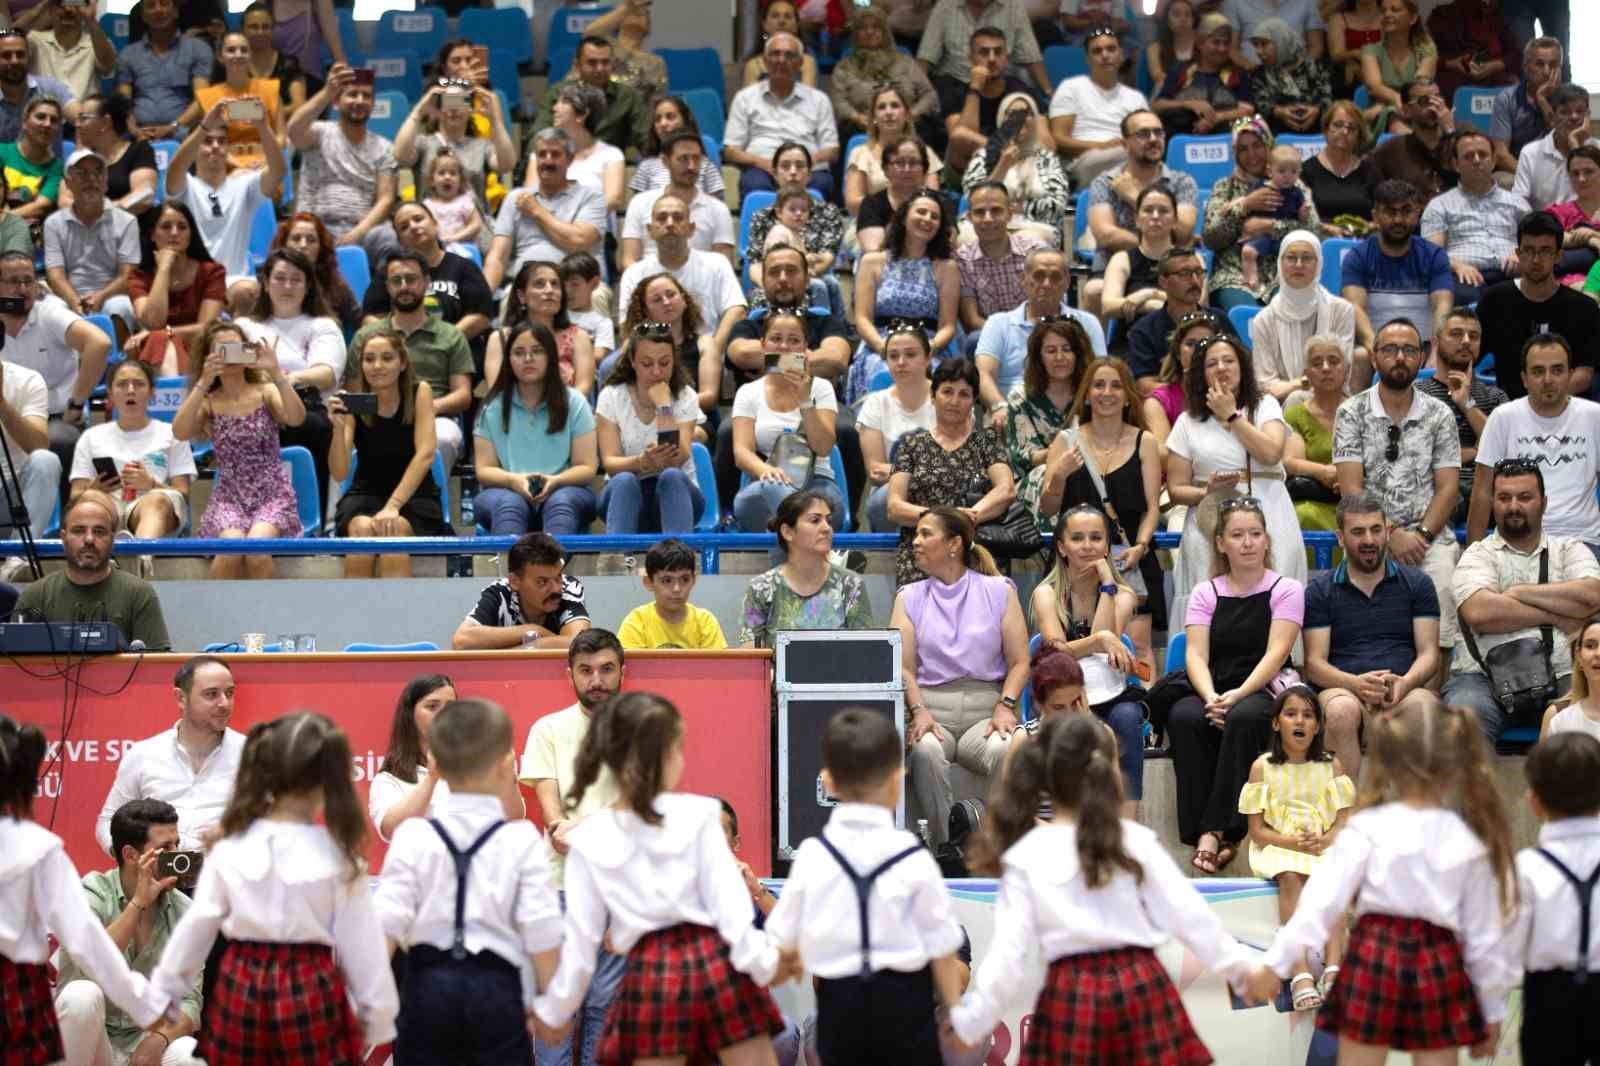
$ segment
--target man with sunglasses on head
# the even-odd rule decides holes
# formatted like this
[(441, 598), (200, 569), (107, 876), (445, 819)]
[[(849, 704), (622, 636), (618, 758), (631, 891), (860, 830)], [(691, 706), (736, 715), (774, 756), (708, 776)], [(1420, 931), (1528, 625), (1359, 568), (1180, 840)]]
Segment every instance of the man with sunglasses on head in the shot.
[(1456, 643), (1455, 608), (1450, 594), (1458, 546), (1449, 523), (1458, 499), (1461, 449), (1453, 414), (1445, 404), (1413, 387), (1426, 354), (1420, 330), (1409, 319), (1395, 318), (1378, 331), (1373, 356), (1378, 382), (1340, 404), (1335, 419), (1332, 454), (1342, 497), (1370, 491), (1382, 502), (1389, 530), (1388, 551), (1398, 563), (1422, 569), (1434, 583), (1440, 606), (1440, 648), (1449, 649)]
[(1206, 313), (1206, 276), (1204, 260), (1194, 245), (1179, 245), (1169, 250), (1158, 265), (1157, 287), (1166, 295), (1166, 306), (1146, 314), (1135, 321), (1128, 335), (1128, 363), (1141, 390), (1147, 394), (1158, 385), (1157, 376), (1168, 349), (1171, 334), (1186, 317), (1198, 313)]

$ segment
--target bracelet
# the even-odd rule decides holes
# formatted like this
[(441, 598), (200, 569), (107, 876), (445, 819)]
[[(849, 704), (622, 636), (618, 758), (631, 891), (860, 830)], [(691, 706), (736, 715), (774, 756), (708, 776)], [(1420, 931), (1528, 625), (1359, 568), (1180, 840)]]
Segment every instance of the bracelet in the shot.
[(165, 1034), (157, 1030), (151, 1030), (149, 1035), (160, 1036), (164, 1041), (166, 1046), (170, 1047), (171, 1043), (171, 1039)]
[(1226, 423), (1231, 424), (1240, 417), (1240, 413), (1237, 409), (1226, 419)]
[(911, 705), (906, 709), (913, 714), (920, 711), (924, 711), (927, 709), (924, 703), (919, 702)]

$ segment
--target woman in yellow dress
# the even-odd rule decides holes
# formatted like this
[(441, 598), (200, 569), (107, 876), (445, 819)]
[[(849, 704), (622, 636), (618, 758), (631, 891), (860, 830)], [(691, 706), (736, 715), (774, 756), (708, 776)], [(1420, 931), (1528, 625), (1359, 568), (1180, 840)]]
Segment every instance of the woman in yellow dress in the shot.
[[(1269, 751), (1256, 759), (1239, 799), (1239, 812), (1249, 815), (1249, 862), (1254, 875), (1277, 882), (1280, 922), (1289, 921), (1307, 879), (1346, 820), (1355, 797), (1354, 783), (1343, 771), (1338, 759), (1325, 751), (1323, 715), (1314, 692), (1302, 685), (1294, 685), (1277, 696), (1270, 725), (1273, 734)], [(1316, 1010), (1337, 975), (1343, 945), (1341, 936), (1335, 932), (1327, 946), (1320, 980), (1311, 975), (1308, 960), (1303, 958), (1290, 984), (1294, 1010)]]

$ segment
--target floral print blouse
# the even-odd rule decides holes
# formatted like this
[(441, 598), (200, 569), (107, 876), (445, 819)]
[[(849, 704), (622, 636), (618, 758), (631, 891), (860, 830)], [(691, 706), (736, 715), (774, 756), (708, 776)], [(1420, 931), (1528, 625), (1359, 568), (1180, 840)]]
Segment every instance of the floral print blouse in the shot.
[[(838, 253), (849, 218), (837, 204), (813, 201), (812, 209), (803, 234), (806, 252), (811, 254)], [(776, 219), (775, 209), (768, 206), (752, 214), (747, 249), (764, 249), (769, 232)]]
[[(1245, 289), (1258, 301), (1264, 303), (1276, 284), (1276, 252), (1261, 256), (1258, 263), (1258, 285), (1253, 288), (1246, 285), (1242, 269), (1240, 243), (1248, 210), (1232, 202), (1248, 194), (1257, 181), (1236, 173), (1215, 183), (1206, 211), (1203, 227), (1203, 241), (1216, 254), (1209, 289), (1214, 294), (1225, 288)], [(1292, 231), (1302, 228), (1316, 233), (1320, 223), (1311, 192), (1302, 182), (1297, 182), (1308, 208), (1305, 220), (1275, 220), (1271, 236), (1280, 241)]]
[(863, 577), (840, 567), (831, 567), (825, 582), (815, 594), (803, 597), (793, 591), (783, 576), (780, 566), (753, 577), (744, 596), (739, 644), (769, 649), (774, 647), (776, 634), (781, 630), (862, 629), (872, 626), (870, 601)]
[[(974, 487), (988, 488), (990, 466), (1008, 462), (1003, 446), (992, 432), (986, 429), (974, 429), (958, 449), (949, 452), (926, 430), (917, 430), (902, 436), (896, 450), (894, 473), (908, 472), (910, 480), (906, 496), (907, 502), (922, 507), (965, 506)], [(912, 562), (911, 547), (915, 528), (901, 527), (896, 569), (897, 587), (920, 580), (927, 576)]]
[(1048, 449), (1060, 431), (1074, 422), (1067, 412), (1057, 409), (1047, 396), (1041, 395), (1014, 400), (1008, 405), (1004, 430), (1006, 458), (1015, 479), (1019, 499), (1034, 518), (1042, 533), (1049, 534), (1054, 528), (1055, 515), (1043, 516), (1038, 509), (1044, 480), (1044, 464), (1033, 465), (1032, 452)]
[[(1069, 205), (1072, 201), (1070, 183), (1057, 155), (1036, 146), (1033, 151), (1042, 186), (1042, 193), (1021, 205), (1020, 215), (1031, 221), (1059, 227), (1067, 217)], [(985, 150), (974, 154), (963, 177), (963, 190), (968, 191), (989, 178)]]

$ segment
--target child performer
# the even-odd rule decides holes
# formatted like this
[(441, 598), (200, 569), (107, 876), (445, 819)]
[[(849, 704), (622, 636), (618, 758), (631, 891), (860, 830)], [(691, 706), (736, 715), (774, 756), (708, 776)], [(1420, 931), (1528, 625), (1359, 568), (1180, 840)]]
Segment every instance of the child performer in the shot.
[(780, 948), (795, 949), (817, 981), (818, 1051), (827, 1066), (875, 1066), (892, 1061), (912, 1066), (941, 1066), (934, 990), (951, 1007), (961, 998), (961, 977), (956, 955), (964, 939), (938, 865), (914, 835), (892, 825), (904, 778), (904, 744), (888, 716), (867, 709), (848, 709), (831, 717), (822, 739), (823, 785), (839, 802), (822, 833), (801, 844), (777, 905), (766, 921), (766, 932)]
[[(1356, 789), (1337, 759), (1324, 749), (1322, 710), (1315, 694), (1306, 686), (1296, 685), (1279, 694), (1271, 718), (1272, 737), (1270, 751), (1255, 760), (1239, 800), (1240, 812), (1249, 815), (1250, 865), (1254, 875), (1277, 882), (1280, 925), (1291, 919), (1307, 878), (1348, 818)], [(1298, 958), (1290, 990), (1295, 1011), (1316, 1010), (1338, 976), (1342, 929), (1337, 926), (1327, 945), (1320, 981), (1312, 976), (1306, 956)]]
[(363, 1046), (392, 1041), (398, 1000), (381, 929), (372, 905), (362, 853), (368, 824), (353, 785), (351, 748), (345, 734), (323, 715), (303, 712), (256, 725), (248, 734), (234, 791), (222, 816), (220, 840), (208, 851), (192, 905), (174, 931), (151, 982), (151, 994), (162, 1007), (177, 1003), (193, 984), (219, 931), (229, 939), (198, 1037), (200, 1056), (211, 1066), (234, 1066), (266, 1060), (317, 1066), (353, 1066), (363, 1061)]
[(55, 1062), (65, 1058), (48, 970), (48, 936), (52, 934), (108, 996), (143, 1028), (154, 1024), (161, 1012), (147, 1001), (145, 977), (133, 971), (89, 907), (78, 876), (59, 838), (32, 820), (32, 804), (47, 746), (44, 734), (34, 725), (21, 725), (0, 714), (0, 1062), (22, 1066)]
[[(1078, 1062), (1137, 1064), (1206, 1064), (1213, 1060), (1193, 1029), (1169, 975), (1151, 949), (1176, 936), (1206, 964), (1237, 984), (1250, 972), (1251, 955), (1232, 938), (1150, 829), (1117, 817), (1122, 796), (1114, 734), (1092, 715), (1068, 714), (1047, 718), (1036, 739), (1015, 752), (974, 855), (974, 870), (1001, 871), (1002, 886), (994, 922), (995, 938), (962, 1002), (951, 1012), (950, 1022), (958, 1042), (969, 1047), (991, 1030), (1026, 976), (1028, 954), (1037, 947), (1050, 964), (1019, 1059), (1020, 1066)], [(1051, 821), (1035, 824), (1040, 792), (1048, 792), (1054, 805)]]
[(1527, 756), (1525, 770), (1529, 786), (1528, 803), (1543, 824), (1537, 846), (1518, 853), (1519, 924), (1510, 941), (1514, 964), (1523, 967), (1523, 1018), (1520, 1035), (1522, 1063), (1600, 1063), (1600, 916), (1592, 907), (1595, 884), (1600, 880), (1600, 741), (1584, 732), (1562, 732), (1541, 741)]
[(1356, 811), (1308, 881), (1293, 917), (1279, 932), (1249, 984), (1256, 999), (1271, 999), (1299, 957), (1324, 944), (1353, 904), (1359, 916), (1345, 951), (1343, 966), (1317, 1017), (1317, 1026), (1339, 1034), (1341, 1062), (1382, 1062), (1387, 1048), (1414, 1052), (1449, 1051), (1428, 1061), (1455, 1061), (1457, 1047), (1470, 1046), (1476, 1058), (1492, 1053), (1515, 972), (1501, 943), (1516, 905), (1510, 833), (1476, 720), (1470, 713), (1434, 704), (1400, 708), (1375, 717), (1367, 724), (1371, 755)]
[(395, 1053), (396, 1066), (447, 1062), (470, 1066), (486, 1066), (534, 1060), (525, 1007), (538, 988), (523, 981), (527, 958), (533, 957), (540, 985), (547, 984), (557, 967), (563, 920), (539, 830), (526, 819), (507, 822), (502, 798), (515, 781), (517, 765), (510, 720), (498, 704), (468, 698), (448, 703), (432, 720), (427, 741), (429, 756), (450, 790), (435, 817), (408, 819), (397, 828), (373, 903), (390, 944), (407, 950), (407, 966)]
[(779, 952), (755, 926), (752, 903), (722, 830), (720, 805), (714, 799), (673, 792), (683, 773), (684, 727), (679, 711), (663, 697), (635, 691), (617, 696), (596, 712), (577, 755), (566, 807), (574, 809), (605, 768), (613, 773), (623, 796), (615, 805), (587, 816), (567, 836), (565, 936), (557, 975), (533, 1005), (544, 1042), (555, 1043), (581, 1003), (603, 935), (628, 961), (598, 1049), (598, 1061), (621, 1062), (648, 1059), (674, 1063), (716, 1056), (727, 1066), (771, 1062), (771, 1036), (784, 1030), (782, 1016), (764, 988), (779, 970)]

